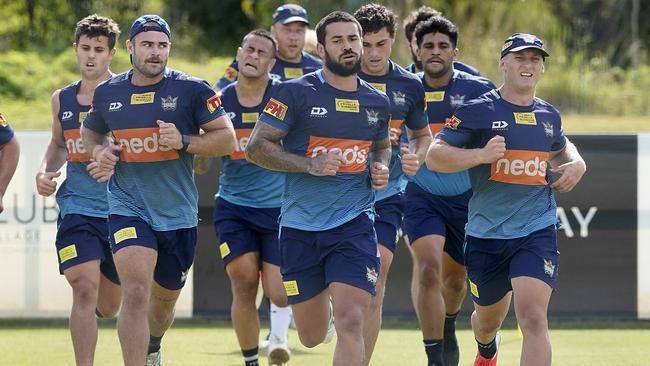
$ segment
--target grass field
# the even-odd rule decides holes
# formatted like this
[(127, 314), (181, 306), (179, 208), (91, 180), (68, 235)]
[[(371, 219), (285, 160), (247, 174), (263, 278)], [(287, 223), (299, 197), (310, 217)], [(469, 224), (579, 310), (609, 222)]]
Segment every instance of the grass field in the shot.
[[(650, 366), (650, 327), (648, 323), (631, 323), (611, 327), (606, 323), (594, 326), (608, 329), (588, 329), (557, 324), (558, 329), (551, 329), (551, 336), (554, 349), (554, 366)], [(243, 365), (233, 329), (223, 323), (199, 324), (195, 320), (190, 323), (180, 322), (169, 331), (163, 342), (163, 365), (198, 366), (204, 365), (239, 366)], [(48, 366), (73, 365), (74, 361), (69, 333), (64, 324), (48, 325), (13, 323), (8, 326), (0, 320), (0, 365), (24, 366)], [(371, 366), (417, 366), (426, 364), (420, 333), (414, 325), (402, 324), (395, 328), (382, 330)], [(290, 330), (290, 345), (293, 355), (289, 365), (302, 366), (321, 366), (330, 365), (335, 342), (310, 349), (300, 346), (295, 330)], [(112, 321), (103, 321), (100, 331), (95, 365), (117, 365), (121, 363), (121, 357), (117, 334)], [(499, 366), (518, 365), (521, 339), (516, 330), (511, 328), (503, 331), (499, 359)], [(476, 347), (470, 330), (464, 325), (457, 333), (461, 349), (461, 365), (472, 365)], [(266, 360), (263, 356), (260, 365), (267, 365)]]

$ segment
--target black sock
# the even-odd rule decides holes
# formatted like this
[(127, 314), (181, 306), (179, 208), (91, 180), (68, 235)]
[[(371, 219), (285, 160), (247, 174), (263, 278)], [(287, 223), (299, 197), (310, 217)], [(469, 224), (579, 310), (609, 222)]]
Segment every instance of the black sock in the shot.
[(258, 351), (259, 351), (258, 347), (255, 347), (255, 348), (247, 350), (242, 350), (242, 353), (244, 357), (245, 365), (246, 366), (259, 366), (258, 357)]
[(443, 340), (439, 339), (427, 340), (423, 340), (423, 341), (428, 361), (427, 366), (443, 366)]
[(456, 327), (456, 320), (457, 316), (459, 313), (459, 311), (453, 314), (446, 314), (445, 318), (444, 327), (444, 334), (446, 335), (455, 333)]
[(163, 336), (158, 337), (150, 335), (150, 339), (148, 349), (148, 354), (154, 353), (159, 351), (161, 346), (161, 341), (163, 337)]
[(493, 358), (497, 351), (497, 349), (496, 336), (491, 342), (487, 344), (483, 344), (477, 341), (479, 354), (485, 359), (489, 359)]

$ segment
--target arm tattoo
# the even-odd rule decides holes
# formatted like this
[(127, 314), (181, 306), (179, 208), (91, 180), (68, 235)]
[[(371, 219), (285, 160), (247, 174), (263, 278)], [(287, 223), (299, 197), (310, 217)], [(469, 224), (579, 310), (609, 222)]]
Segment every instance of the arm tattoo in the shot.
[(282, 138), (288, 133), (263, 122), (257, 122), (246, 147), (246, 156), (249, 161), (264, 168), (277, 171), (286, 172), (300, 172), (305, 173), (309, 171), (310, 159), (291, 153), (285, 151), (281, 144)]
[(392, 153), (390, 139), (388, 135), (385, 139), (374, 141), (371, 147), (370, 156), (372, 162), (379, 162), (385, 165), (385, 166), (389, 166)]

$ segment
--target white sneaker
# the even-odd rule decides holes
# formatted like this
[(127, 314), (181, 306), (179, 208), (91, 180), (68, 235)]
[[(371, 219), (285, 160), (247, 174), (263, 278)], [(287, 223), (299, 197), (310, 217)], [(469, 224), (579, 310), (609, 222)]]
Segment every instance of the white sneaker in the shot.
[(160, 350), (157, 352), (148, 354), (146, 358), (146, 366), (161, 366), (161, 352)]
[(259, 353), (267, 353), (269, 345), (270, 332), (269, 332), (264, 339), (259, 343), (258, 348)]
[(327, 333), (323, 341), (324, 345), (325, 344), (331, 343), (333, 339), (336, 332), (335, 328), (334, 319), (333, 309), (333, 305), (330, 298), (330, 304), (329, 302), (330, 308), (330, 317), (328, 326)]
[(287, 345), (287, 340), (282, 340), (277, 337), (272, 335), (269, 339), (268, 343), (268, 359), (269, 365), (282, 365), (288, 362), (290, 358), (290, 351)]

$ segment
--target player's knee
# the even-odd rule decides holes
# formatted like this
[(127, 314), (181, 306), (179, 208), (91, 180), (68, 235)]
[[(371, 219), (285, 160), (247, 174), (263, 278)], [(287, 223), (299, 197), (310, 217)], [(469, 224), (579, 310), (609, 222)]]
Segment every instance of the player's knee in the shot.
[(480, 316), (474, 311), (472, 315), (472, 319), (473, 327), (481, 334), (486, 334), (493, 333), (499, 330), (503, 320), (496, 316), (485, 316), (487, 315)]
[(143, 283), (137, 282), (126, 284), (122, 283), (122, 288), (124, 300), (124, 304), (128, 306), (144, 307), (145, 309), (149, 303), (150, 291), (149, 287)]
[(320, 334), (320, 332), (314, 332), (313, 330), (301, 331), (299, 329), (298, 333), (299, 339), (302, 345), (308, 348), (312, 348), (317, 346), (317, 345), (321, 344), (325, 336), (325, 333)]
[(361, 334), (363, 330), (363, 321), (364, 315), (360, 306), (351, 306), (343, 308), (337, 308), (334, 315), (335, 322), (335, 326), (338, 333), (343, 334)]
[(268, 296), (272, 303), (279, 307), (287, 307), (288, 305), (288, 301), (286, 293), (282, 288), (282, 291), (275, 290), (269, 291), (266, 295)]
[(548, 328), (548, 324), (546, 314), (543, 310), (528, 310), (523, 312), (517, 319), (521, 328), (524, 333), (536, 334), (538, 335), (547, 332)]
[(86, 305), (90, 306), (90, 305), (94, 306), (96, 304), (98, 295), (98, 284), (89, 279), (81, 277), (83, 278), (78, 278), (70, 282), (71, 286), (73, 290), (73, 295), (76, 304)]
[(116, 316), (120, 308), (120, 299), (112, 299), (109, 301), (100, 301), (98, 302), (96, 311), (98, 316), (102, 318), (112, 318)]
[(418, 266), (418, 277), (421, 287), (428, 288), (435, 288), (440, 286), (441, 280), (441, 270), (440, 266), (434, 263), (428, 262), (421, 262)]
[(464, 294), (466, 291), (466, 278), (453, 275), (447, 275), (443, 280), (445, 288), (449, 291), (459, 294)]
[(231, 284), (233, 288), (233, 292), (236, 297), (241, 300), (246, 301), (254, 301), (258, 290), (258, 277), (254, 278), (250, 276), (231, 276)]

